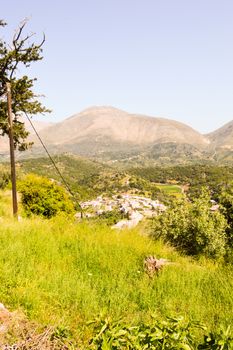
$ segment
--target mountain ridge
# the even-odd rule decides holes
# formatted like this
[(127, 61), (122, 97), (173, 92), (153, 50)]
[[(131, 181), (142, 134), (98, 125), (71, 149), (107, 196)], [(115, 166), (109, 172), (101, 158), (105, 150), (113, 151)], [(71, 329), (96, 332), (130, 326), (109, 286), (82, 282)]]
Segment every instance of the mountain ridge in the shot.
[[(49, 125), (44, 124), (40, 129), (39, 135), (52, 154), (57, 154), (66, 152), (107, 161), (116, 160), (136, 159), (141, 162), (144, 160), (164, 163), (183, 162), (209, 160), (214, 161), (224, 159), (228, 161), (233, 159), (233, 153), (231, 154), (233, 147), (233, 121), (216, 130), (211, 133), (205, 135), (200, 133), (191, 127), (183, 123), (171, 119), (159, 117), (153, 117), (141, 114), (131, 113), (109, 106), (93, 106), (73, 115), (60, 122)], [(19, 155), (19, 157), (32, 157), (42, 155), (42, 148), (38, 140), (32, 133), (29, 137), (29, 141), (35, 142), (32, 150)], [(4, 153), (4, 142), (0, 136), (0, 153)]]
[(174, 120), (158, 117), (154, 117), (129, 113), (110, 107), (92, 107), (70, 117), (59, 123), (54, 124), (53, 126), (42, 130), (42, 136), (50, 142), (55, 143), (63, 143), (74, 139), (80, 137), (81, 139), (92, 136), (99, 137), (104, 136), (109, 137), (116, 141), (123, 142), (127, 142), (137, 144), (153, 144), (158, 140), (165, 139), (161, 142), (171, 141), (185, 143), (191, 139), (192, 139), (192, 144), (205, 145), (209, 143), (205, 137), (192, 128), (185, 124)]

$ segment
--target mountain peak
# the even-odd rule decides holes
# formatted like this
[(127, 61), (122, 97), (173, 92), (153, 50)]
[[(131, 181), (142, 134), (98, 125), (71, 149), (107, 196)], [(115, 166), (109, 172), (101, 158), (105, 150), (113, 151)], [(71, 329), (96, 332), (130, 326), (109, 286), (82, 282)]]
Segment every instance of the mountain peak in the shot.
[(87, 108), (80, 112), (81, 113), (85, 112), (98, 111), (117, 111), (127, 113), (122, 110), (113, 106), (103, 105), (98, 105), (94, 106), (91, 106)]
[(73, 116), (43, 131), (42, 135), (47, 144), (68, 144), (77, 145), (81, 142), (90, 143), (94, 141), (97, 148), (99, 143), (108, 142), (110, 149), (112, 144), (116, 145), (123, 144), (128, 147), (140, 146), (146, 146), (161, 143), (171, 142), (185, 144), (183, 143), (202, 146), (207, 144), (205, 137), (187, 125), (171, 120), (163, 118), (158, 118), (135, 114), (131, 114), (116, 108), (109, 106), (94, 106), (84, 110), (80, 113)]

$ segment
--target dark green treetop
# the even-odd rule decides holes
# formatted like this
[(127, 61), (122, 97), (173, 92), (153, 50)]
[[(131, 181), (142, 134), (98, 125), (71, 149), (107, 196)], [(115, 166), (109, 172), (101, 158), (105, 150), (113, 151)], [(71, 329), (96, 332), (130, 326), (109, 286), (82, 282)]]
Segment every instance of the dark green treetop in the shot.
[[(38, 95), (33, 92), (33, 86), (36, 78), (32, 79), (25, 75), (21, 77), (17, 76), (18, 69), (20, 66), (29, 67), (32, 63), (42, 59), (42, 47), (45, 40), (45, 36), (39, 44), (31, 43), (30, 40), (33, 35), (25, 35), (24, 32), (27, 22), (26, 20), (21, 23), (12, 40), (10, 43), (6, 43), (4, 39), (0, 37), (0, 136), (2, 135), (8, 134), (7, 111), (6, 90), (6, 83), (11, 82), (12, 106), (12, 111), (14, 116), (13, 120), (14, 140), (15, 149), (23, 150), (27, 149), (29, 145), (26, 141), (26, 139), (29, 134), (26, 130), (23, 122), (19, 121), (19, 116), (25, 113), (31, 116), (40, 113), (51, 112), (45, 107), (44, 107), (38, 99)], [(7, 25), (4, 21), (0, 19), (0, 29), (3, 29)]]

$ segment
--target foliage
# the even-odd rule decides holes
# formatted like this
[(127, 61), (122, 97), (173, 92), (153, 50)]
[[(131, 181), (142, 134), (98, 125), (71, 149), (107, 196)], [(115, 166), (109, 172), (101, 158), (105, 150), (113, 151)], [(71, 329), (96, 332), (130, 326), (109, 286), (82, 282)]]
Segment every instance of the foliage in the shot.
[(5, 167), (6, 166), (0, 165), (0, 189), (4, 189), (9, 184), (10, 180), (10, 174), (9, 170)]
[(220, 211), (216, 211), (212, 212), (210, 209), (211, 207), (210, 194), (203, 188), (198, 198), (191, 202), (184, 198), (174, 202), (166, 212), (154, 219), (153, 230), (152, 237), (162, 237), (165, 241), (170, 243), (181, 250), (192, 255), (204, 255), (208, 257), (217, 258), (223, 257), (225, 253), (226, 243), (226, 239), (225, 232), (227, 225), (226, 221), (223, 215)]
[(228, 243), (231, 248), (233, 248), (233, 182), (230, 183), (230, 184), (222, 188), (221, 192), (219, 196), (219, 200), (225, 210), (224, 209), (224, 214), (228, 223), (227, 234)]
[(152, 182), (163, 183), (177, 183), (182, 185), (186, 185), (187, 189), (188, 189), (189, 197), (194, 198), (199, 196), (200, 187), (208, 187), (211, 192), (212, 197), (216, 198), (221, 191), (222, 187), (229, 183), (233, 178), (233, 167), (211, 165), (205, 164), (194, 164), (196, 165), (176, 166), (167, 166), (161, 167), (162, 166), (153, 167), (141, 167), (128, 169), (130, 173), (139, 176)]
[(56, 215), (61, 212), (69, 214), (73, 213), (74, 209), (73, 204), (65, 190), (54, 182), (46, 178), (40, 177), (32, 174), (28, 174), (25, 178), (20, 184), (19, 189), (21, 193), (21, 201), (27, 215), (30, 216), (31, 214), (40, 215), (44, 217), (49, 218)]
[[(0, 37), (0, 135), (8, 134), (7, 111), (7, 104), (5, 96), (6, 92), (6, 83), (10, 82), (11, 86), (12, 100), (12, 111), (14, 115), (13, 125), (14, 135), (14, 145), (21, 150), (27, 149), (28, 145), (25, 141), (28, 135), (24, 125), (19, 119), (19, 118), (22, 113), (26, 113), (30, 115), (36, 115), (34, 114), (49, 112), (38, 100), (38, 96), (33, 91), (33, 86), (36, 79), (31, 79), (25, 75), (19, 78), (16, 76), (19, 66), (30, 67), (31, 63), (41, 60), (42, 46), (44, 42), (44, 38), (40, 44), (30, 43), (30, 39), (32, 35), (24, 35), (24, 30), (27, 22), (23, 21), (20, 25), (11, 42), (7, 43)], [(0, 28), (6, 25), (2, 20), (0, 23)]]
[[(1, 245), (0, 256), (1, 281), (0, 300), (10, 310), (23, 310), (29, 319), (46, 326), (64, 327), (72, 332), (75, 338), (88, 341), (91, 331), (91, 325), (87, 327), (86, 322), (97, 315), (104, 313), (115, 320), (121, 318), (127, 323), (149, 322), (149, 314), (156, 312), (158, 321), (164, 319), (164, 315), (185, 315), (186, 319), (195, 319), (205, 323), (210, 331), (214, 332), (221, 325), (233, 325), (233, 315), (228, 311), (233, 309), (232, 293), (233, 285), (233, 272), (230, 266), (213, 262), (207, 259), (197, 261), (180, 254), (160, 242), (155, 242), (146, 235), (144, 229), (140, 228), (118, 232), (96, 222), (75, 222), (63, 216), (57, 216), (47, 221), (40, 217), (23, 218), (19, 223), (4, 216), (8, 204), (10, 214), (10, 193), (4, 192), (0, 199), (0, 213), (1, 219), (0, 241)], [(144, 271), (143, 260), (148, 255), (169, 259), (173, 264), (165, 266), (159, 275), (151, 279)], [(85, 350), (90, 348), (86, 343)]]
[(97, 217), (103, 222), (106, 222), (107, 225), (111, 226), (115, 224), (119, 221), (126, 218), (126, 215), (122, 213), (118, 210), (111, 210), (113, 211), (108, 211), (104, 212)]
[(150, 322), (142, 322), (136, 325), (130, 325), (120, 321), (116, 322), (112, 321), (108, 318), (102, 319), (98, 319), (91, 321), (95, 326), (94, 330), (95, 334), (92, 338), (90, 344), (90, 348), (94, 350), (140, 350), (144, 349), (159, 350), (169, 350), (176, 349), (191, 350), (198, 349), (202, 350), (206, 349), (219, 350), (228, 350), (232, 349), (233, 343), (233, 339), (230, 333), (230, 328), (228, 327), (227, 331), (223, 331), (216, 334), (212, 333), (204, 336), (204, 341), (197, 346), (196, 330), (207, 330), (204, 326), (198, 322), (186, 322), (183, 317), (170, 318), (160, 321), (154, 316)]
[[(167, 195), (154, 184), (147, 180), (142, 179), (138, 176), (132, 176), (122, 171), (113, 169), (105, 164), (79, 157), (65, 154), (66, 155), (58, 155), (54, 156), (54, 160), (60, 171), (73, 191), (77, 193), (79, 200), (83, 200), (97, 197), (98, 195), (107, 194), (105, 195), (118, 194), (127, 191), (136, 192), (162, 201), (166, 199)], [(20, 168), (23, 173), (27, 173), (32, 172), (36, 174), (53, 178), (59, 181), (60, 179), (54, 170), (53, 166), (48, 158), (38, 158), (34, 159), (28, 159), (20, 162)]]
[(204, 336), (204, 342), (198, 346), (198, 350), (231, 350), (233, 347), (233, 337), (231, 329), (230, 325), (229, 327), (228, 325), (227, 329), (220, 327), (215, 333), (211, 332), (210, 334)]

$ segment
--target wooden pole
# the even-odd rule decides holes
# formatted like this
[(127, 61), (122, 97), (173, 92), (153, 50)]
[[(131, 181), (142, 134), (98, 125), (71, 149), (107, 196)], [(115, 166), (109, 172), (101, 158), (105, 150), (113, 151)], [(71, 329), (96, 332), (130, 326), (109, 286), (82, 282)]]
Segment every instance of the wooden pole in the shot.
[(11, 89), (11, 85), (8, 81), (6, 84), (7, 96), (7, 103), (8, 115), (9, 135), (10, 155), (11, 169), (11, 173), (12, 191), (12, 195), (13, 213), (14, 217), (18, 220), (18, 208), (17, 199), (16, 180), (15, 159), (14, 149), (13, 132), (12, 111), (12, 106)]

